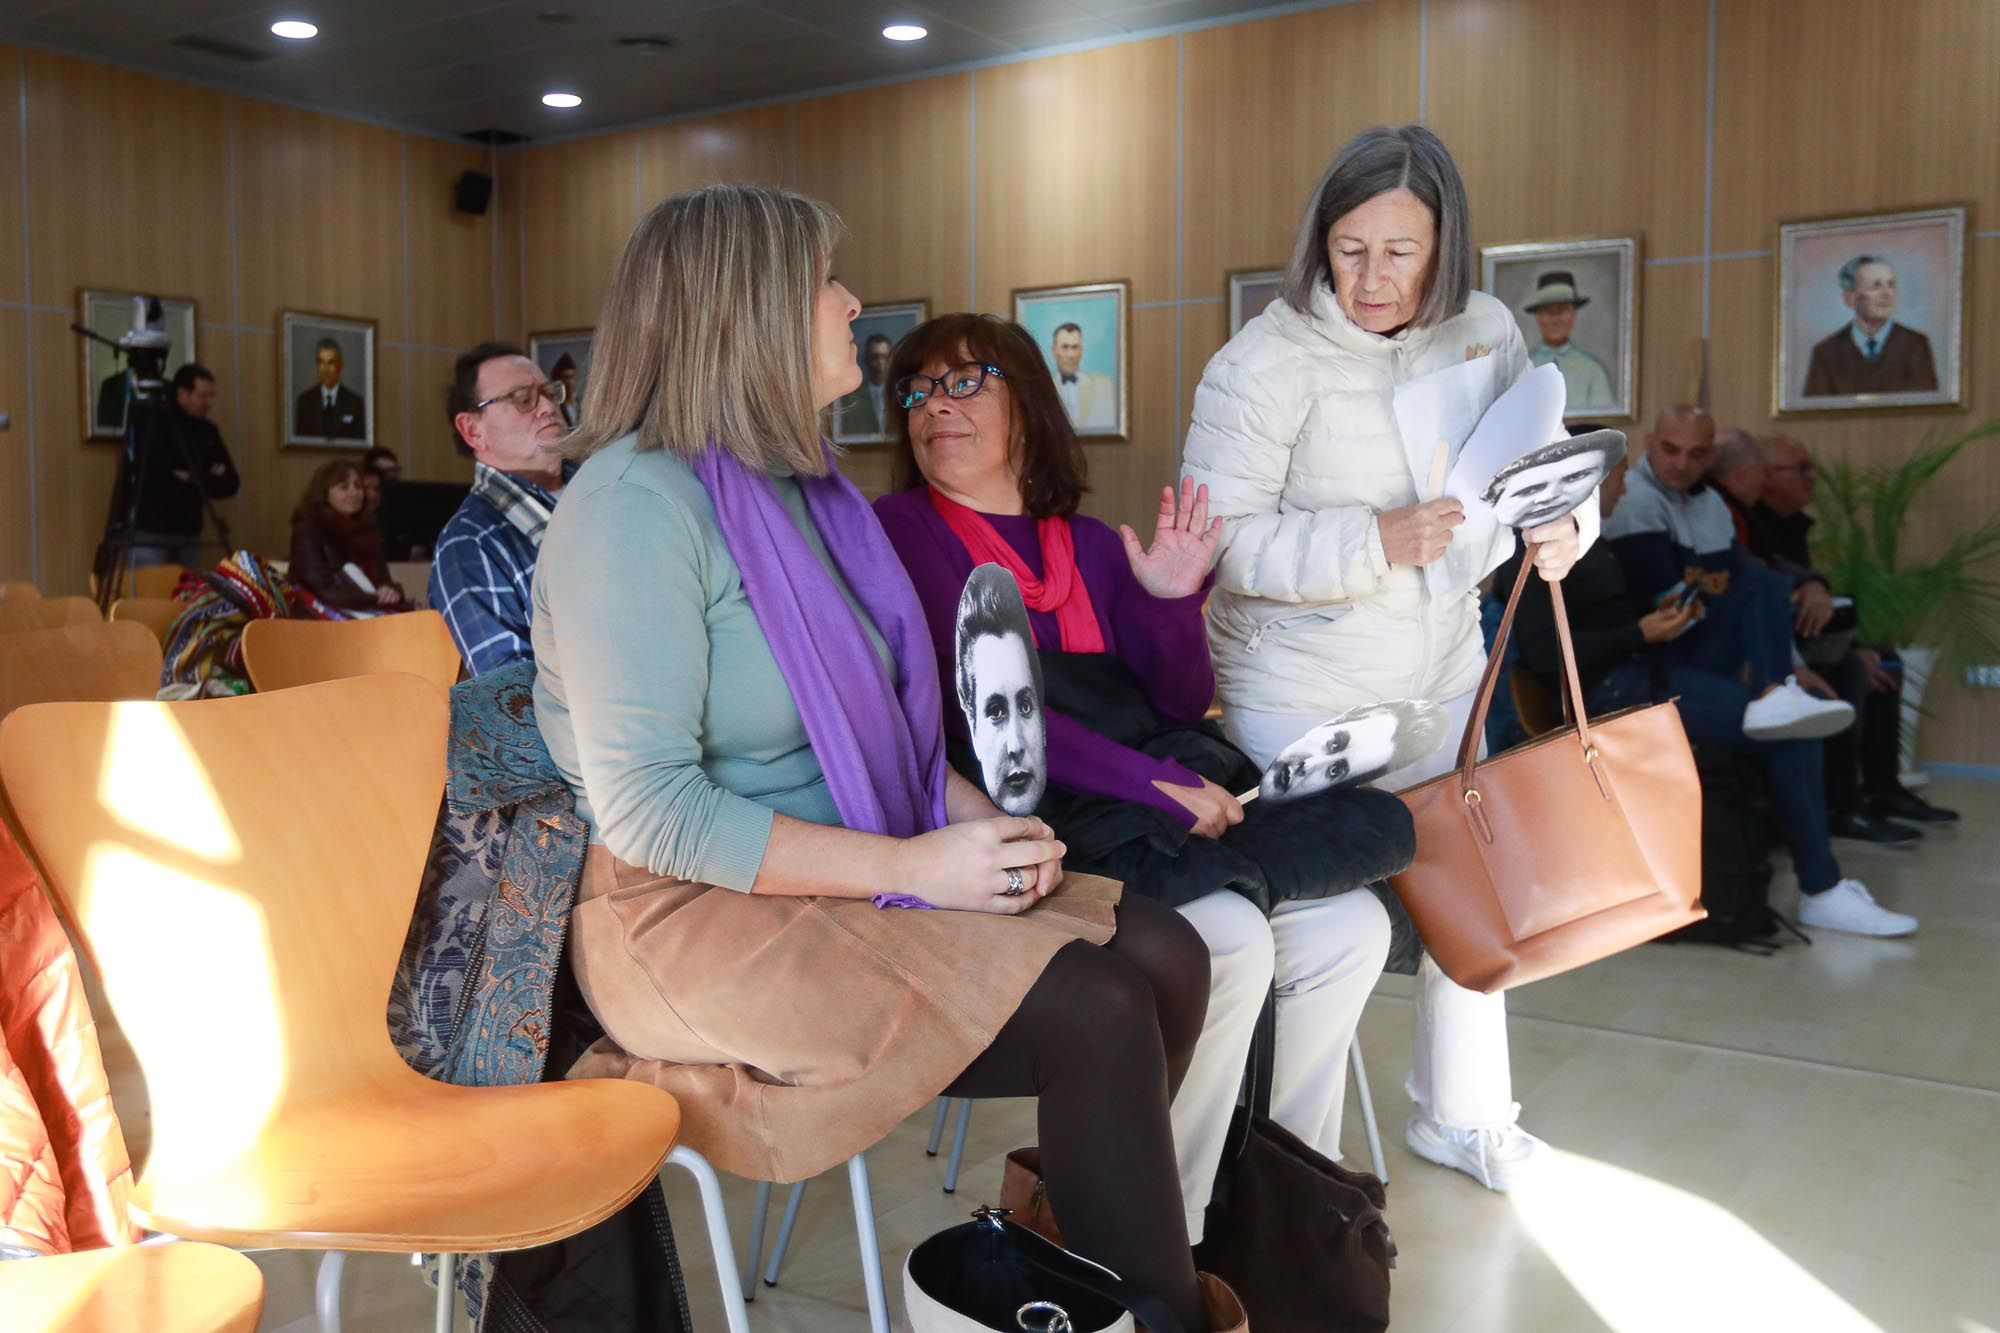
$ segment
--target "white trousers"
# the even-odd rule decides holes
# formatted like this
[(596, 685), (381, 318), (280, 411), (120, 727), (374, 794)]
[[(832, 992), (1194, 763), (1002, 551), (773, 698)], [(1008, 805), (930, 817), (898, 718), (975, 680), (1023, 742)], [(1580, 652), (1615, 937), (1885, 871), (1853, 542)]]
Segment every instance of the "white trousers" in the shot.
[[(1519, 1107), (1512, 1099), (1504, 994), (1488, 995), (1462, 988), (1445, 976), (1427, 954), (1419, 967), (1414, 986), (1414, 1039), (1411, 1071), (1405, 1088), (1422, 1113), (1452, 1129), (1507, 1129), (1518, 1118)], [(1229, 738), (1260, 766), (1267, 766), (1281, 749), (1338, 710), (1330, 706), (1326, 715), (1280, 714), (1228, 708), (1223, 721)], [(1469, 692), (1443, 703), (1450, 715), (1446, 745), (1431, 756), (1377, 781), (1376, 786), (1396, 791), (1450, 770), (1475, 697)]]
[(1348, 1050), (1366, 1000), (1382, 970), (1390, 942), (1389, 916), (1370, 891), (1354, 891), (1323, 900), (1283, 903), (1268, 920), (1257, 905), (1234, 891), (1220, 890), (1179, 908), (1208, 944), (1211, 957), (1211, 990), (1205, 1025), (1171, 1112), (1190, 1240), (1199, 1240), (1256, 1023), (1266, 998), (1276, 981), (1276, 1033), (1271, 1111), (1274, 1119), (1326, 1156), (1338, 1158)]

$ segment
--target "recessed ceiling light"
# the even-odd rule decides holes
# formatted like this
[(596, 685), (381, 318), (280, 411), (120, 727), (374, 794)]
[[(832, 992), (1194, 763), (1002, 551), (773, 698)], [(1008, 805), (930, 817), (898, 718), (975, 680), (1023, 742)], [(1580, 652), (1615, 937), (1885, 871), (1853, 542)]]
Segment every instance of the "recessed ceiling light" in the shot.
[(882, 29), (882, 35), (891, 41), (904, 42), (912, 42), (924, 39), (927, 35), (927, 29), (921, 26), (912, 24), (893, 24)]
[(281, 20), (271, 24), (270, 30), (274, 35), (291, 40), (306, 40), (318, 36), (318, 29), (313, 23), (297, 20)]
[(545, 93), (541, 99), (544, 105), (554, 108), (574, 108), (580, 106), (583, 99), (575, 93), (558, 91)]

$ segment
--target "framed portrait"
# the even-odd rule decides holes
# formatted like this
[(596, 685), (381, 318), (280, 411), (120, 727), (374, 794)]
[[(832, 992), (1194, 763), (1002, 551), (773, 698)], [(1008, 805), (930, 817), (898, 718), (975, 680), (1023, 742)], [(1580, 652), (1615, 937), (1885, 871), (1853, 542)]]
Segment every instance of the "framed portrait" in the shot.
[(1508, 307), (1520, 327), (1535, 365), (1554, 364), (1561, 370), (1566, 388), (1565, 420), (1631, 420), (1638, 414), (1638, 335), (1639, 237), (1632, 236), (1510, 244), (1482, 248), (1482, 288)]
[(1045, 356), (1077, 433), (1084, 438), (1123, 439), (1128, 438), (1129, 318), (1129, 283), (1124, 280), (1048, 288), (1016, 289), (1013, 294), (1013, 318), (1032, 335)]
[(574, 430), (579, 422), (582, 402), (589, 372), (594, 329), (570, 329), (529, 334), (529, 356), (548, 380), (564, 383), (567, 397), (559, 409), (568, 429)]
[(281, 440), (288, 445), (360, 449), (377, 444), (375, 425), (375, 321), (309, 312), (285, 311), (280, 314), (281, 395)]
[(1230, 339), (1234, 337), (1248, 321), (1262, 312), (1278, 295), (1286, 272), (1282, 267), (1232, 271), (1227, 274), (1228, 329)]
[[(124, 358), (112, 349), (92, 340), (80, 339), (83, 412), (87, 439), (115, 441), (123, 439), (127, 391)], [(134, 330), (133, 300), (137, 293), (84, 288), (78, 293), (79, 323), (113, 342)], [(159, 295), (164, 326), (171, 342), (163, 366), (168, 378), (183, 364), (197, 360), (197, 306), (192, 299)]]
[(1906, 212), (1791, 222), (1779, 226), (1774, 412), (1779, 415), (1843, 410), (1951, 407), (1963, 404), (1963, 343), (1965, 206), (1953, 206)]
[(859, 388), (837, 401), (832, 408), (832, 438), (837, 445), (887, 443), (886, 425), (889, 387), (887, 380), (893, 347), (904, 335), (929, 319), (927, 300), (864, 306), (850, 326), (863, 379)]

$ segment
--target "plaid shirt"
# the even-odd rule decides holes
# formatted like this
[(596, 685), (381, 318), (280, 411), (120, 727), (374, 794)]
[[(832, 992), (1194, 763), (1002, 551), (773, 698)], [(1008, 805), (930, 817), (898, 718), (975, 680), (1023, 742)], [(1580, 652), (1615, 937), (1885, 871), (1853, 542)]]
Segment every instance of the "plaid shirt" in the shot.
[[(480, 494), (469, 494), (442, 530), (434, 555), (428, 588), (429, 604), (443, 615), (469, 671), (475, 677), (517, 661), (532, 660), (530, 630), (532, 615), (531, 587), (539, 545), (509, 521)], [(541, 487), (513, 476), (511, 482), (552, 508), (556, 500)], [(564, 464), (565, 479), (575, 465)]]

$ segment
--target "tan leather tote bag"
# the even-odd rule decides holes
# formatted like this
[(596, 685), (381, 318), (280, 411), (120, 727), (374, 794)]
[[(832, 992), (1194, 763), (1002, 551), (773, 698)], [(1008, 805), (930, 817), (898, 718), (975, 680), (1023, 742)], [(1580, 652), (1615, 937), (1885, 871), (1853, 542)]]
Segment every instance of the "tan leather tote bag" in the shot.
[(1531, 556), (1522, 561), (1459, 748), (1456, 770), (1400, 793), (1415, 819), (1417, 857), (1408, 869), (1390, 880), (1437, 965), (1461, 987), (1491, 993), (1576, 968), (1700, 920), (1701, 800), (1697, 770), (1676, 708), (1671, 702), (1632, 708), (1592, 721), (1586, 715), (1560, 582), (1549, 585), (1560, 645), (1568, 716), (1566, 725), (1488, 760), (1479, 760), (1479, 744), (1523, 588), (1535, 573)]

